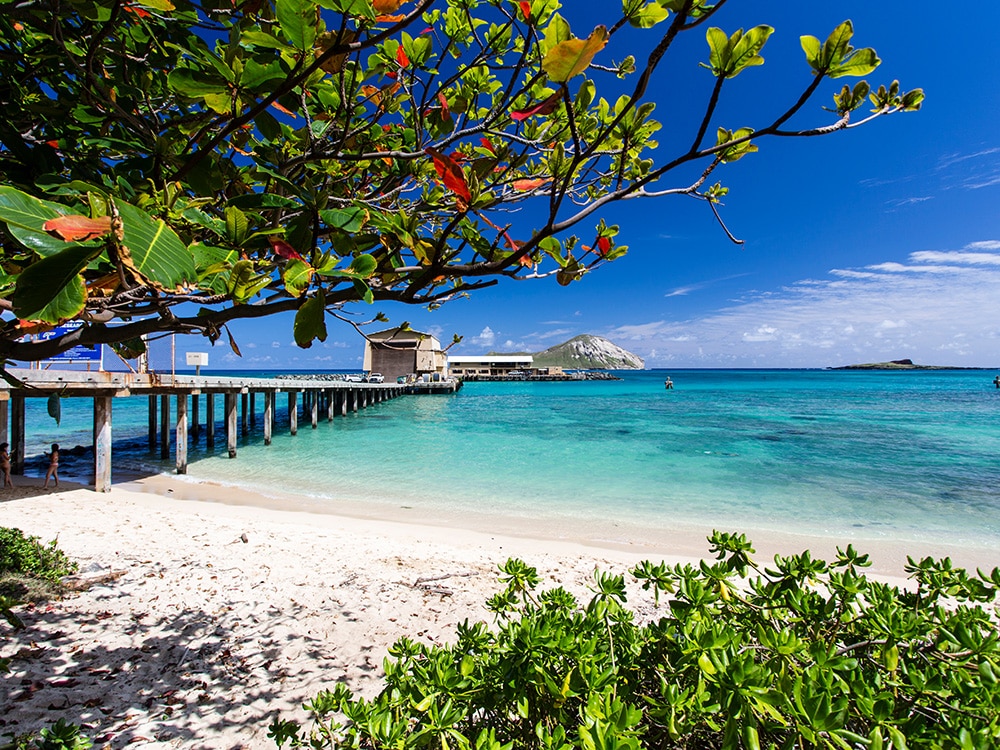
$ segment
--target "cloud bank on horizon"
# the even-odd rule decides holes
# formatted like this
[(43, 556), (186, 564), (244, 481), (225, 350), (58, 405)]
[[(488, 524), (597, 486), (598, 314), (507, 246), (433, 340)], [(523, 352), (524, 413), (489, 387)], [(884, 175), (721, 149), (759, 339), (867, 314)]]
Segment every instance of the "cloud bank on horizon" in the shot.
[(856, 269), (831, 269), (827, 278), (802, 280), (777, 291), (757, 291), (729, 307), (686, 321), (659, 320), (615, 326), (598, 333), (645, 358), (647, 367), (820, 367), (908, 358), (920, 364), (994, 367), (1000, 359), (1000, 240), (974, 242), (955, 251), (919, 251), (911, 253), (905, 263), (879, 263)]

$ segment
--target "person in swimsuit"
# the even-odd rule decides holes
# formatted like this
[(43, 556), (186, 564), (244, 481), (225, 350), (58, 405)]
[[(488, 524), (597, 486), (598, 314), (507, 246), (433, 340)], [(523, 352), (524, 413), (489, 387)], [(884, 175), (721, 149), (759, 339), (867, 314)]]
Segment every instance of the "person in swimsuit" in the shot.
[(11, 479), (11, 467), (10, 456), (8, 450), (8, 443), (0, 443), (0, 470), (3, 474), (4, 488), (13, 486)]
[(54, 443), (51, 447), (51, 453), (44, 454), (49, 458), (49, 464), (44, 481), (43, 488), (48, 488), (49, 479), (53, 477), (55, 488), (59, 486), (58, 470), (59, 458), (59, 445)]

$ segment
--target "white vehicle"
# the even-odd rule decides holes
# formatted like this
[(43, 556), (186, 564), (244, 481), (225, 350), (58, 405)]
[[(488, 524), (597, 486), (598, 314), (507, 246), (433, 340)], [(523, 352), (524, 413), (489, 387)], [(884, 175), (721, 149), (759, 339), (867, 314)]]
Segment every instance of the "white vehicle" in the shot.
[(385, 378), (381, 373), (377, 373), (373, 372), (367, 377), (367, 382), (381, 384), (385, 382)]
[(346, 382), (359, 383), (364, 382), (364, 377), (359, 374), (346, 374), (343, 379)]

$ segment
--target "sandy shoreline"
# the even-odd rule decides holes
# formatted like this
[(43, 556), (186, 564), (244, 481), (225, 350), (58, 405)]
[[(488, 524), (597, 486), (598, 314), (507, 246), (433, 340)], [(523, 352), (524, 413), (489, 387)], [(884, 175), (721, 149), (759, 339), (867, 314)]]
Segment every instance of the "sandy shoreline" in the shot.
[[(447, 640), (462, 620), (492, 620), (482, 604), (496, 589), (496, 564), (514, 555), (537, 567), (544, 580), (583, 593), (596, 565), (618, 573), (642, 559), (677, 561), (707, 553), (704, 536), (683, 528), (670, 537), (630, 545), (593, 538), (553, 539), (526, 523), (516, 535), (464, 528), (454, 519), (408, 523), (283, 509), (297, 506), (215, 485), (153, 477), (100, 494), (65, 483), (59, 491), (42, 491), (38, 479), (18, 478), (20, 487), (0, 495), (0, 525), (17, 527), (46, 541), (55, 537), (87, 574), (122, 570), (121, 579), (21, 613), (28, 627), (0, 642), (0, 656), (12, 657), (11, 670), (0, 682), (0, 735), (29, 731), (61, 718), (86, 725), (97, 747), (271, 748), (265, 728), (278, 710), (287, 718), (303, 718), (298, 706), (324, 687), (340, 680), (368, 695), (377, 691), (381, 662), (389, 645), (403, 635), (429, 641)], [(860, 546), (874, 557), (878, 574), (900, 577), (906, 554), (950, 556), (960, 565), (992, 567), (1000, 562), (983, 551), (925, 547), (904, 549), (888, 543)], [(836, 540), (777, 537), (755, 540), (759, 558), (811, 548), (818, 556), (831, 553)]]

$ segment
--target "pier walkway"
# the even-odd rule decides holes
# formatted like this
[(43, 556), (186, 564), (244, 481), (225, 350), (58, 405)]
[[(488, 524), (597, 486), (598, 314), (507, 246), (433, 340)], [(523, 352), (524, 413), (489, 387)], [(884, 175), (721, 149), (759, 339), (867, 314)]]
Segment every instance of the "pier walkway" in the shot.
[[(215, 435), (214, 401), (217, 395), (222, 397), (226, 440), (229, 457), (237, 457), (238, 417), (245, 431), (258, 420), (256, 397), (261, 395), (264, 443), (269, 446), (276, 423), (276, 402), (279, 393), (287, 394), (289, 430), (294, 436), (298, 429), (300, 396), (303, 417), (315, 428), (322, 412), (328, 421), (407, 393), (407, 386), (400, 384), (381, 384), (309, 379), (220, 377), (208, 375), (170, 375), (155, 373), (96, 372), (18, 369), (6, 370), (20, 385), (0, 381), (0, 442), (10, 442), (12, 474), (23, 474), (25, 457), (25, 400), (29, 398), (93, 398), (94, 489), (105, 492), (111, 489), (112, 407), (115, 398), (147, 396), (150, 450), (159, 443), (162, 458), (169, 459), (171, 423), (170, 399), (175, 401), (174, 441), (177, 474), (186, 474), (189, 433), (196, 436), (204, 428), (208, 445), (214, 445)], [(201, 395), (205, 403), (204, 422), (200, 420)]]

